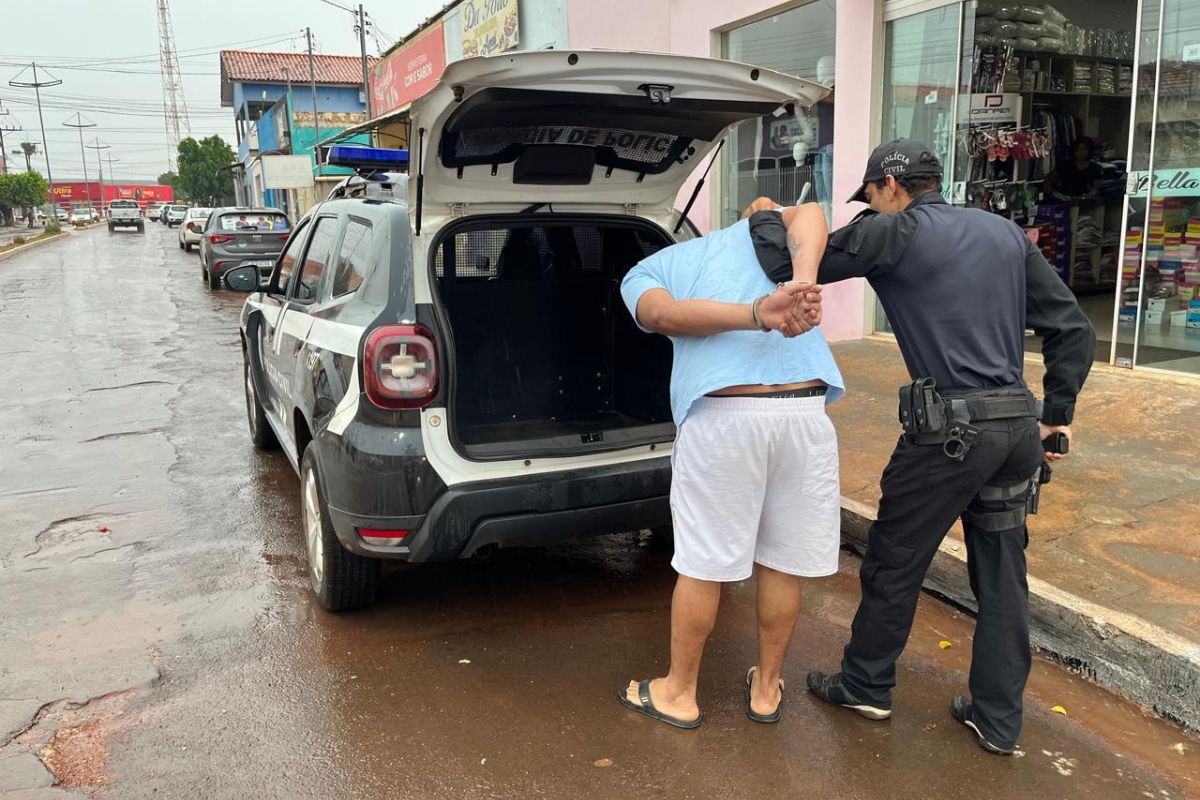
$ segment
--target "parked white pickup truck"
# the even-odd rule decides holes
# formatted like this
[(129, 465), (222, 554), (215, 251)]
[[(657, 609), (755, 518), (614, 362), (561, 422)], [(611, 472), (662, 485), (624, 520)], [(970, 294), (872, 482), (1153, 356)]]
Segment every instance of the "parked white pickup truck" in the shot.
[(110, 203), (108, 225), (109, 232), (113, 233), (117, 227), (135, 227), (140, 234), (145, 232), (145, 224), (139, 204), (134, 200), (115, 200)]

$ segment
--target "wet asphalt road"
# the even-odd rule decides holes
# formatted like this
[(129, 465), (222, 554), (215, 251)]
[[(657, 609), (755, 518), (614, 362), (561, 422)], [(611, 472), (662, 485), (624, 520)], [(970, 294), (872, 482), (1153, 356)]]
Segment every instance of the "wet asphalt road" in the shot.
[(753, 658), (753, 587), (731, 586), (704, 666), (700, 697), (708, 719), (700, 731), (678, 732), (623, 711), (614, 696), (627, 679), (659, 674), (665, 666), (671, 582), (668, 555), (632, 533), (550, 550), (504, 551), (487, 560), (394, 570), (378, 608), (338, 617), (322, 612), (309, 596), (297, 507), (298, 481), (282, 455), (253, 451), (246, 432), (236, 323), (241, 296), (209, 292), (200, 281), (197, 256), (177, 249), (175, 232), (152, 223), (144, 236), (93, 229), (0, 263), (0, 652), (0, 797), (198, 798), (751, 797), (878, 798), (1173, 798), (1200, 796), (1200, 742), (1046, 662), (1035, 662), (1021, 759), (985, 755), (944, 710), (950, 695), (964, 688), (971, 622), (927, 597), (902, 665), (895, 717), (881, 724), (817, 705), (801, 690), (805, 669), (834, 667), (857, 599), (856, 562), (845, 556), (842, 574), (806, 584), (806, 606), (785, 675), (789, 685), (784, 723), (773, 728), (752, 724), (741, 713), (739, 682)]

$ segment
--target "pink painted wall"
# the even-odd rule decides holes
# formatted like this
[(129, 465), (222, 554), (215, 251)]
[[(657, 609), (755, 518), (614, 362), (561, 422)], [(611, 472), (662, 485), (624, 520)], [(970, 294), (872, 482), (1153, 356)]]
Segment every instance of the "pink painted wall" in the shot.
[[(772, 9), (785, 10), (793, 5), (776, 0), (744, 0), (733, 5), (724, 0), (567, 0), (568, 42), (570, 47), (667, 52), (708, 57), (720, 53), (714, 47), (717, 32), (737, 22)], [(835, 78), (834, 197), (850, 197), (861, 181), (863, 166), (871, 148), (868, 115), (871, 104), (871, 58), (876, 28), (875, 0), (837, 0), (836, 15)], [(826, 288), (824, 334), (831, 341), (860, 338), (864, 333), (864, 283), (857, 279)], [(690, 215), (701, 231), (709, 229), (711, 205), (709, 190), (716, 166)], [(849, 221), (862, 206), (834, 205), (833, 226), (838, 227)], [(692, 190), (697, 174), (683, 188), (677, 205), (681, 208)]]

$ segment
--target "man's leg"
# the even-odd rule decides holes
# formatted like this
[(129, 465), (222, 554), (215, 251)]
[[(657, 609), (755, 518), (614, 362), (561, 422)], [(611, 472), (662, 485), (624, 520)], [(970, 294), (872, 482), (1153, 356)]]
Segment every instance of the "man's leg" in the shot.
[(860, 701), (882, 709), (891, 709), (891, 690), (895, 684), (895, 662), (903, 650), (912, 627), (923, 578), (947, 531), (997, 465), (995, 449), (980, 441), (961, 463), (946, 457), (940, 446), (899, 443), (881, 480), (882, 496), (877, 520), (872, 527), (860, 574), (862, 598), (853, 622), (851, 639), (844, 651), (841, 676), (845, 687)]
[(1031, 665), (1028, 617), (1028, 593), (1025, 552), (1027, 532), (1024, 516), (1025, 492), (1010, 497), (1041, 461), (1042, 449), (1033, 421), (1014, 421), (1014, 447), (1008, 461), (969, 506), (963, 517), (971, 588), (979, 603), (970, 676), (971, 716), (979, 735), (1004, 751), (1015, 746), (1022, 727), (1023, 693)]
[(758, 660), (751, 693), (751, 710), (762, 715), (770, 715), (778, 708), (781, 697), (779, 684), (783, 662), (801, 610), (801, 578), (756, 564), (757, 589)]
[[(673, 594), (671, 612), (671, 647), (670, 668), (667, 676), (652, 680), (650, 687), (652, 702), (659, 711), (670, 716), (687, 721), (696, 719), (700, 714), (696, 695), (699, 671), (705, 643), (714, 626), (718, 610), (722, 583), (701, 580), (679, 575)], [(625, 693), (632, 703), (639, 703), (637, 681), (631, 681)]]

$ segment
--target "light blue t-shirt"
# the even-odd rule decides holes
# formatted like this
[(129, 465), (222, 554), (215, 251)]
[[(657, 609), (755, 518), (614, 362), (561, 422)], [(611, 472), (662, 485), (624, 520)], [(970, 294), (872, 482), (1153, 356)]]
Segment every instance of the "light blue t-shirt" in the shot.
[[(674, 352), (671, 386), (672, 413), (676, 426), (683, 424), (695, 400), (713, 391), (736, 385), (777, 385), (822, 379), (829, 387), (825, 403), (835, 402), (844, 392), (844, 382), (826, 341), (818, 328), (789, 340), (776, 332), (734, 331), (699, 337), (672, 337)], [(664, 249), (638, 263), (622, 281), (622, 298), (636, 321), (637, 304), (644, 293), (655, 288), (665, 289), (675, 300), (700, 299), (748, 304), (776, 288), (760, 267), (751, 240), (747, 219), (733, 225)]]

